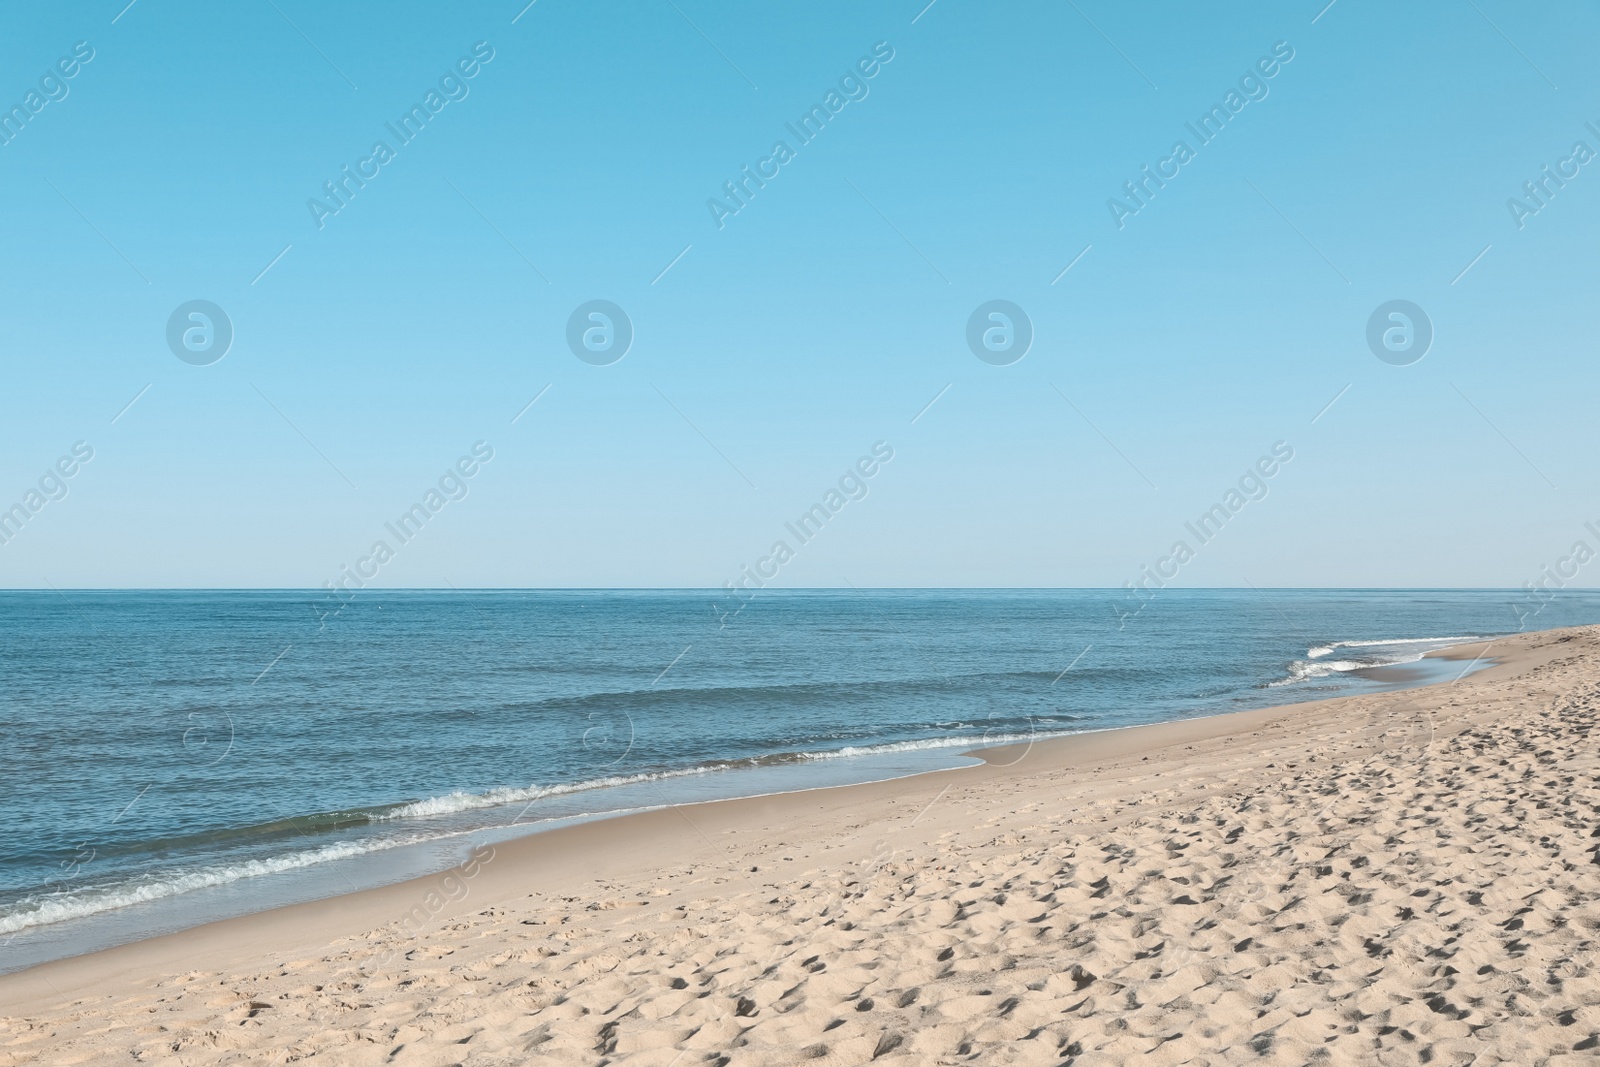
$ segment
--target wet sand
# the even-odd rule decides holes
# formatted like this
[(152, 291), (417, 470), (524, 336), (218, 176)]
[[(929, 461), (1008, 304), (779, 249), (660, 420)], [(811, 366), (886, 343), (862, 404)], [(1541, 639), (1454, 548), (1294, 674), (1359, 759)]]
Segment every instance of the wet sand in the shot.
[(1600, 627), (1582, 627), (1447, 649), (1448, 658), (1492, 657), (1496, 665), (1453, 683), (984, 750), (985, 765), (881, 783), (667, 808), (500, 843), (446, 874), (222, 922), (0, 977), (0, 1063), (673, 1064), (1037, 1063), (1041, 1064), (1590, 1063), (1600, 1054), (1600, 758), (1591, 735), (1600, 706)]

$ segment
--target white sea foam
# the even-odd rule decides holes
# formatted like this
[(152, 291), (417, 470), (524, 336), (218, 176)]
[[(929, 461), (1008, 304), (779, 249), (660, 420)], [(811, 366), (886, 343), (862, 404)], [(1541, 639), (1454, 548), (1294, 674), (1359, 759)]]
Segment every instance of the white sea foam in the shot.
[[(1292, 684), (1309, 679), (1325, 677), (1335, 674), (1380, 665), (1372, 662), (1352, 660), (1312, 661), (1297, 660), (1290, 663), (1288, 677), (1269, 683), (1269, 687), (1278, 687)], [(1420, 654), (1412, 659), (1421, 659)]]
[(80, 918), (201, 889), (219, 886), (249, 878), (301, 868), (412, 843), (416, 839), (393, 839), (380, 841), (338, 843), (266, 859), (256, 859), (177, 872), (156, 873), (115, 885), (27, 897), (0, 909), (0, 935), (11, 934), (24, 929)]
[[(195, 891), (439, 838), (437, 833), (424, 832), (384, 839), (335, 843), (283, 855), (144, 875), (122, 883), (26, 897), (0, 909), (0, 938), (26, 929), (76, 919)], [(370, 817), (375, 822), (427, 818), (599, 789), (754, 767), (917, 751), (1014, 743), (1070, 732), (1054, 731), (937, 738), (845, 747), (835, 750), (791, 753), (785, 756), (724, 761), (695, 767), (629, 775), (618, 775), (567, 784), (493, 789), (478, 794), (458, 791), (409, 803)]]
[(610, 776), (573, 783), (546, 786), (502, 787), (479, 793), (458, 791), (405, 804), (371, 817), (375, 822), (432, 817), (570, 794), (592, 790), (708, 773), (748, 764), (732, 761), (721, 763), (657, 772)]
[(954, 736), (868, 745), (850, 745), (834, 750), (796, 752), (782, 755), (722, 761), (692, 767), (628, 775), (618, 775), (559, 785), (497, 788), (478, 793), (457, 791), (404, 804), (371, 817), (374, 822), (435, 817), (595, 790), (754, 767), (959, 747), (1014, 743), (1070, 731)]
[(1314, 659), (1323, 657), (1341, 648), (1357, 648), (1420, 644), (1436, 644), (1442, 648), (1453, 644), (1484, 640), (1489, 638), (1473, 635), (1436, 637), (1408, 639), (1357, 640), (1335, 642), (1314, 647), (1308, 651), (1308, 657)]
[(839, 750), (805, 753), (801, 754), (802, 759), (819, 760), (959, 747), (971, 748), (999, 744), (1008, 744), (1061, 735), (1074, 731), (1041, 731), (1028, 733), (1010, 733), (961, 737), (950, 737), (888, 743), (864, 746), (848, 746)]
[[(1287, 677), (1269, 683), (1268, 687), (1281, 687), (1303, 681), (1366, 668), (1388, 666), (1419, 661), (1429, 652), (1464, 643), (1489, 639), (1481, 636), (1464, 635), (1441, 637), (1340, 641), (1311, 647), (1307, 653), (1307, 659), (1291, 661)], [(1354, 649), (1395, 650), (1374, 652), (1359, 659), (1349, 657), (1349, 651)], [(1345, 649), (1347, 656), (1334, 660), (1324, 658)], [(1418, 651), (1411, 646), (1432, 646)], [(1399, 651), (1403, 646), (1409, 650)]]

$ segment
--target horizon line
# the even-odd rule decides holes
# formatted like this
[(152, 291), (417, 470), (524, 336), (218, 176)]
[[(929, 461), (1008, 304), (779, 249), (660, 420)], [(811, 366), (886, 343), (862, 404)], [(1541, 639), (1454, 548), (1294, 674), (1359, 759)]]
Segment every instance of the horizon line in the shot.
[[(588, 585), (556, 586), (510, 585), (468, 586), (441, 585), (368, 588), (344, 591), (353, 593), (486, 592), (681, 592), (726, 594), (726, 587), (664, 585), (660, 586)], [(1005, 585), (953, 585), (943, 586), (903, 585), (845, 586), (818, 586), (766, 587), (745, 592), (783, 593), (854, 592), (862, 590), (928, 592), (1125, 592), (1129, 588), (1121, 585), (1043, 586)], [(1159, 593), (1294, 591), (1317, 592), (1494, 592), (1527, 593), (1523, 587), (1475, 586), (1247, 585), (1241, 586), (1164, 587)], [(327, 594), (325, 587), (281, 586), (42, 586), (0, 587), (0, 594), (30, 592), (185, 593), (195, 592), (299, 592)], [(1553, 592), (1571, 593), (1600, 592), (1600, 587), (1566, 587)]]

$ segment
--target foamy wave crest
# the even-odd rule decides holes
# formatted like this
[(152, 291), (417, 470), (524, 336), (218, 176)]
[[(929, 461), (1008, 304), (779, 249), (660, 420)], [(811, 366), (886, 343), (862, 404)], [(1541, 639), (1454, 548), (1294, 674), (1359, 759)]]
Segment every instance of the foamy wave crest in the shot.
[(800, 754), (802, 759), (816, 760), (855, 757), (869, 755), (960, 747), (971, 748), (1000, 744), (1007, 744), (1064, 735), (1075, 731), (1039, 731), (1026, 733), (999, 733), (988, 735), (937, 738), (862, 746), (848, 746), (843, 749)]
[(1277, 687), (1289, 685), (1307, 680), (1374, 666), (1374, 663), (1352, 660), (1316, 661), (1297, 660), (1290, 663), (1288, 677), (1268, 683), (1268, 687)]
[(852, 745), (832, 750), (789, 752), (735, 760), (718, 761), (685, 768), (607, 777), (551, 786), (501, 787), (478, 793), (458, 791), (405, 804), (369, 816), (375, 822), (434, 817), (517, 803), (528, 803), (549, 797), (738, 769), (916, 751), (1013, 743), (1076, 732), (1063, 730), (1031, 731), (944, 737), (866, 745)]
[[(252, 878), (330, 862), (368, 853), (437, 839), (437, 835), (424, 832), (388, 839), (331, 844), (280, 856), (141, 876), (128, 882), (55, 894), (29, 896), (0, 909), (0, 938), (28, 928), (53, 924)], [(367, 816), (373, 822), (427, 818), (575, 793), (744, 768), (950, 748), (975, 748), (1060, 736), (1081, 731), (1053, 729), (1028, 732), (1012, 731), (849, 746), (833, 750), (779, 753), (752, 758), (714, 762), (686, 768), (608, 777), (567, 784), (493, 789), (480, 793), (454, 792), (409, 803)]]
[(227, 865), (201, 868), (189, 871), (152, 874), (132, 882), (49, 895), (28, 897), (0, 910), (0, 935), (8, 935), (24, 929), (80, 918), (201, 889), (224, 885), (246, 879), (319, 864), (412, 843), (412, 839), (334, 844), (268, 859), (255, 859)]
[(1475, 635), (1435, 637), (1408, 639), (1357, 640), (1336, 642), (1311, 648), (1308, 652), (1308, 658), (1316, 659), (1326, 656), (1341, 648), (1357, 648), (1380, 647), (1421, 644), (1436, 644), (1442, 648), (1454, 644), (1485, 640), (1489, 638)]
[[(1359, 640), (1341, 641), (1314, 646), (1308, 650), (1306, 659), (1290, 662), (1288, 677), (1268, 683), (1268, 688), (1284, 686), (1307, 680), (1360, 669), (1417, 662), (1430, 652), (1469, 642), (1490, 640), (1486, 637), (1471, 635), (1399, 639)], [(1340, 659), (1329, 660), (1325, 658), (1343, 650)], [(1371, 650), (1364, 653), (1355, 650)]]
[(755, 761), (726, 761), (673, 770), (607, 777), (551, 786), (501, 787), (478, 793), (458, 791), (405, 804), (371, 816), (372, 821), (381, 822), (402, 819), (432, 817), (509, 804), (530, 802), (545, 798), (593, 790), (709, 773), (741, 766), (751, 766)]

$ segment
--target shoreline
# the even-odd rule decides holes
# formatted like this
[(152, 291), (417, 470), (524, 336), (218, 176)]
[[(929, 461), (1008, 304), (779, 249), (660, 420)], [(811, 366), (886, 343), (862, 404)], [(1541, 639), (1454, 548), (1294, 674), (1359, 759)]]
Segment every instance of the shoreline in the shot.
[(1581, 1063), (1600, 1043), (1600, 874), (1592, 859), (1593, 812), (1600, 809), (1600, 624), (1457, 645), (1447, 658), (1493, 662), (1458, 681), (1095, 733), (983, 752), (979, 765), (882, 782), (670, 807), (511, 839), (435, 876), (214, 923), (0, 977), (0, 1067), (36, 1062), (229, 1064), (280, 1056), (362, 1066), (495, 1062), (775, 1065), (983, 1061), (1050, 1065), (1359, 1062)]
[[(1422, 659), (1468, 659), (1454, 650), (1494, 644), (1494, 638), (1421, 652), (1418, 659), (1347, 672), (1380, 685), (1368, 692), (1159, 721), (1052, 732), (964, 749), (978, 740), (950, 736), (815, 753), (792, 753), (628, 776), (626, 781), (577, 788), (557, 786), (529, 802), (522, 814), (541, 801), (591, 795), (635, 798), (617, 807), (557, 814), (523, 823), (521, 814), (509, 823), (436, 830), (436, 835), (273, 871), (261, 878), (246, 876), (52, 922), (23, 927), (12, 935), (59, 946), (33, 952), (38, 960), (0, 970), (0, 980), (40, 968), (290, 908), (312, 906), (334, 899), (435, 879), (455, 868), (443, 856), (463, 857), (487, 842), (497, 847), (525, 838), (670, 809), (740, 801), (762, 801), (827, 790), (890, 785), (917, 777), (1016, 762), (1018, 750), (1071, 743), (1100, 734), (1176, 726), (1254, 712), (1273, 712), (1333, 700), (1405, 691), (1447, 682), (1425, 680), (1428, 673), (1415, 670)], [(824, 766), (857, 771), (844, 779), (747, 791), (752, 773), (773, 777), (808, 766), (816, 776)], [(674, 800), (661, 783), (680, 779), (718, 781), (725, 772), (744, 782), (727, 795)], [(176, 926), (169, 914), (186, 901), (204, 916)], [(216, 891), (254, 894), (232, 905), (215, 900)], [(506, 810), (522, 801), (469, 807), (459, 812)], [(438, 802), (437, 797), (387, 805), (397, 811)], [(90, 946), (63, 948), (53, 933)], [(83, 936), (83, 925), (105, 926), (111, 931)], [(873, 759), (881, 765), (866, 778), (858, 776)], [(658, 795), (643, 803), (636, 794), (648, 788)], [(295, 888), (320, 877), (320, 889)], [(913, 767), (920, 758), (936, 765)], [(338, 847), (336, 840), (315, 847)]]
[[(934, 768), (865, 782), (811, 786), (679, 804), (663, 798), (659, 806), (560, 819), (554, 828), (534, 825), (492, 845), (493, 858), (472, 871), (473, 892), (435, 912), (443, 919), (464, 905), (516, 892), (513, 878), (479, 878), (492, 867), (524, 866), (536, 860), (562, 884), (579, 874), (598, 853), (624, 844), (631, 858), (629, 865), (666, 863), (681, 850), (676, 843), (663, 851), (653, 847), (658, 832), (692, 827), (715, 808), (731, 814), (733, 822), (749, 822), (752, 816), (795, 818), (814, 794), (829, 794), (829, 802), (817, 806), (825, 811), (858, 802), (893, 804), (905, 783), (951, 775), (950, 785), (978, 785), (1008, 774), (1027, 775), (1072, 769), (1199, 741), (1283, 726), (1277, 721), (1335, 706), (1398, 695), (1411, 696), (1458, 684), (1451, 680), (1408, 686), (1401, 680), (1379, 692), (1334, 697), (1154, 723), (1104, 727), (960, 751), (959, 743), (947, 746), (951, 754), (981, 761), (971, 766)], [(335, 936), (351, 919), (381, 920), (386, 913), (395, 921), (409, 913), (412, 902), (473, 860), (467, 855), (462, 864), (393, 882), (243, 914), (39, 963), (0, 976), (0, 1011), (31, 977), (50, 986), (53, 994), (97, 985), (104, 980), (103, 967), (145, 969), (151, 962), (184, 960), (201, 943), (220, 936), (224, 958), (237, 961), (255, 949), (255, 930), (300, 931), (312, 939)], [(1531, 635), (1511, 635), (1428, 651), (1421, 658), (1477, 661), (1493, 646)], [(1506, 668), (1508, 662), (1497, 657), (1471, 675), (1476, 677)], [(627, 874), (602, 863), (588, 869)], [(1405, 669), (1410, 662), (1371, 669)], [(451, 836), (469, 837), (486, 831), (477, 830)], [(32, 998), (25, 994), (16, 1003), (28, 1003)]]

